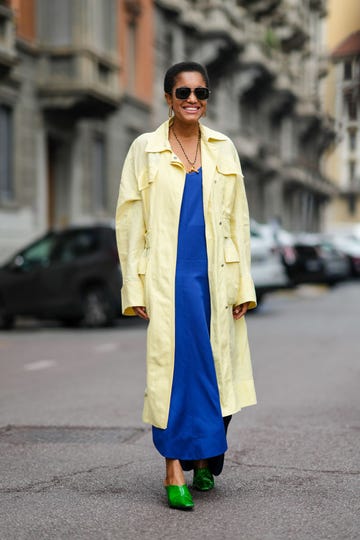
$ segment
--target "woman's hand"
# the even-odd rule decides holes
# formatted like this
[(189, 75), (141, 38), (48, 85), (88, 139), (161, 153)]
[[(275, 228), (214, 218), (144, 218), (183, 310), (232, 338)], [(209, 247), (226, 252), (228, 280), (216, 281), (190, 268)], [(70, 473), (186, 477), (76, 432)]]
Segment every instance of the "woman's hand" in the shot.
[(236, 320), (240, 319), (243, 315), (244, 316), (248, 309), (249, 303), (251, 302), (248, 302), (244, 303), (234, 307), (233, 310), (233, 318)]
[(146, 311), (146, 307), (142, 306), (133, 306), (133, 309), (136, 315), (143, 319), (148, 320), (149, 320), (149, 316), (148, 316)]

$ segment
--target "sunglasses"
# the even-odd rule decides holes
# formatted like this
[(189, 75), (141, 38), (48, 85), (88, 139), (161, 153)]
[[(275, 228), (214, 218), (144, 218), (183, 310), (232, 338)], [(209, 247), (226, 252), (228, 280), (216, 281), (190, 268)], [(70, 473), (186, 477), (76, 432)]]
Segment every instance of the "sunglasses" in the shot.
[[(183, 100), (187, 99), (190, 95), (192, 91), (192, 89), (188, 87), (180, 87), (175, 89), (175, 95), (177, 99)], [(208, 88), (204, 87), (198, 87), (193, 90), (193, 91), (195, 95), (198, 100), (206, 100), (209, 98), (210, 92)]]

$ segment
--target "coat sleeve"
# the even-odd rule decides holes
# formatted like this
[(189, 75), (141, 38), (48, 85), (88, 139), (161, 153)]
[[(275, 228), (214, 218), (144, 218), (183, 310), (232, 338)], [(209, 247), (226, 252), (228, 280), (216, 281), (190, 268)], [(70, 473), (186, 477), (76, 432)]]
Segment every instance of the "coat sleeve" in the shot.
[(125, 160), (121, 177), (118, 201), (116, 212), (116, 230), (117, 244), (123, 280), (123, 284), (121, 292), (122, 306), (123, 315), (136, 315), (132, 306), (145, 306), (144, 284), (141, 277), (138, 272), (140, 259), (145, 249), (145, 229), (142, 200), (138, 185), (135, 167), (134, 150), (134, 142)]
[[(239, 293), (236, 304), (236, 306), (249, 301), (249, 309), (255, 308), (257, 304), (254, 283), (251, 274), (251, 257), (250, 234), (250, 223), (248, 205), (244, 183), (244, 178), (241, 171), (236, 178), (234, 203), (232, 210), (230, 223), (232, 236), (233, 240), (240, 255), (240, 265), (241, 271)], [(239, 157), (236, 148), (233, 146), (234, 159), (238, 165), (240, 172), (241, 168)]]

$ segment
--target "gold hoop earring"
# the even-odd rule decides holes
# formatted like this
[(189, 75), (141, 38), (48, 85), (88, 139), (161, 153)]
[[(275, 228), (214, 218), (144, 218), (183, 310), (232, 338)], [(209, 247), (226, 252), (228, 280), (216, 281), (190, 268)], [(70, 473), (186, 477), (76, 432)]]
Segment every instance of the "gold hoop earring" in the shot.
[(172, 106), (169, 106), (168, 115), (170, 120), (170, 117), (171, 119), (173, 115), (173, 111)]

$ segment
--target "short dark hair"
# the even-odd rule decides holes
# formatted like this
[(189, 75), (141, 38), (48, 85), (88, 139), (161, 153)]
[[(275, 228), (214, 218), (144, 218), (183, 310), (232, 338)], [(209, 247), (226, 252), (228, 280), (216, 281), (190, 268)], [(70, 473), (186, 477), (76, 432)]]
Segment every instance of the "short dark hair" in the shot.
[(172, 90), (175, 84), (175, 80), (178, 75), (183, 72), (199, 72), (203, 77), (205, 81), (207, 87), (209, 87), (209, 79), (208, 74), (206, 68), (202, 65), (198, 63), (194, 62), (187, 61), (178, 63), (170, 67), (167, 71), (165, 75), (164, 82), (164, 89), (165, 93), (170, 94), (172, 93)]

